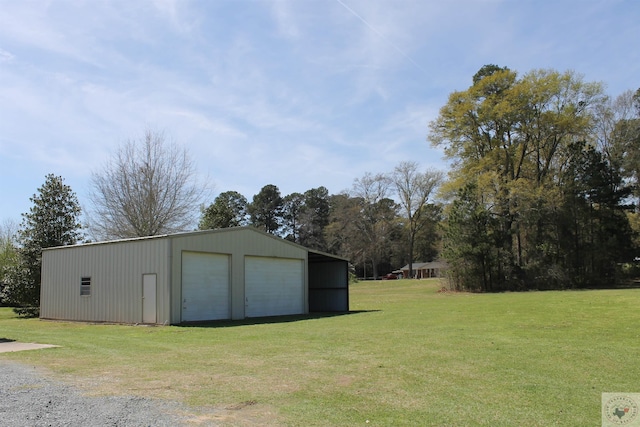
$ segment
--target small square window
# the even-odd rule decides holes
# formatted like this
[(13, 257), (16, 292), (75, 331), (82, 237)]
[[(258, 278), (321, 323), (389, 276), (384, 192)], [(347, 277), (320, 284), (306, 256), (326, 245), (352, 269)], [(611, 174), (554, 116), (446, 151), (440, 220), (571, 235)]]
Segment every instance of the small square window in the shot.
[(91, 278), (89, 277), (83, 277), (81, 278), (81, 282), (80, 295), (83, 296), (90, 296), (91, 294)]

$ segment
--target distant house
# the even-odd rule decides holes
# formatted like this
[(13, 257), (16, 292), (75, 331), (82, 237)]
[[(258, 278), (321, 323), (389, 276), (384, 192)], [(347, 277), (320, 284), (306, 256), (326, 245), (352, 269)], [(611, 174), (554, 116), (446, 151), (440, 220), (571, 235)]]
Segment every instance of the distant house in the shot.
[[(442, 261), (433, 261), (431, 262), (414, 262), (412, 265), (413, 273), (413, 277), (418, 279), (427, 278), (444, 277), (444, 271), (448, 268), (446, 262)], [(401, 268), (402, 274), (404, 278), (410, 278), (409, 266), (408, 264)]]

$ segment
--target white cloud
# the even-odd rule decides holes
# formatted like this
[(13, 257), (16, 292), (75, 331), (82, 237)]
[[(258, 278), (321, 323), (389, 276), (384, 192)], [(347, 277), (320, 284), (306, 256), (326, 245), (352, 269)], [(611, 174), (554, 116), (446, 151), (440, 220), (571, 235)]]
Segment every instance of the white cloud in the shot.
[(277, 27), (279, 34), (285, 37), (294, 39), (299, 37), (301, 33), (300, 27), (296, 19), (296, 14), (292, 7), (291, 3), (287, 0), (275, 0), (270, 2), (271, 8)]
[(240, 138), (245, 139), (247, 136), (246, 132), (239, 129), (222, 120), (212, 118), (200, 113), (196, 111), (169, 109), (164, 111), (164, 115), (171, 117), (174, 116), (176, 121), (184, 121), (184, 127), (196, 127), (199, 131), (210, 132), (213, 138), (219, 137), (219, 136), (231, 138)]
[(10, 62), (14, 59), (14, 55), (7, 51), (1, 48), (0, 49), (0, 62)]

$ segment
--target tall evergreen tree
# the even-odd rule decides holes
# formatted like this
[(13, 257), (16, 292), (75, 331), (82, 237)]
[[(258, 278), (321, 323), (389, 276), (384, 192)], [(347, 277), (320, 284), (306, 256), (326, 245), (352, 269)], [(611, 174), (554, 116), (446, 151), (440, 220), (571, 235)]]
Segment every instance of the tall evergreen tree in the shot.
[(52, 247), (76, 244), (82, 237), (79, 219), (81, 209), (75, 194), (69, 186), (64, 183), (62, 177), (48, 174), (45, 182), (30, 199), (33, 204), (28, 213), (24, 213), (22, 222), (18, 234), (18, 249), (19, 259), (15, 267), (10, 269), (7, 275), (7, 284), (4, 289), (6, 302), (15, 307), (14, 311), (20, 315), (27, 316), (36, 316), (39, 312), (41, 277), (42, 249)]
[(310, 248), (324, 251), (328, 249), (324, 233), (325, 229), (329, 223), (330, 202), (328, 189), (322, 186), (308, 190), (304, 194), (304, 208), (302, 212), (300, 230), (299, 243)]
[(563, 235), (557, 244), (565, 255), (564, 263), (574, 286), (589, 285), (601, 285), (615, 280), (617, 263), (632, 261), (633, 257), (632, 233), (625, 211), (631, 208), (624, 202), (631, 193), (631, 188), (624, 183), (620, 171), (613, 167), (599, 151), (583, 142), (576, 142), (568, 148), (574, 152), (564, 173), (564, 194), (566, 202), (558, 218), (564, 219)]
[(452, 285), (456, 290), (492, 291), (494, 285), (496, 249), (494, 243), (495, 222), (483, 201), (476, 184), (470, 183), (458, 190), (457, 196), (449, 208), (448, 217), (445, 227), (445, 232), (443, 246), (443, 256), (450, 262)]
[(235, 227), (247, 224), (247, 199), (242, 195), (235, 191), (228, 191), (220, 194), (215, 198), (214, 203), (202, 209), (199, 230)]
[(277, 234), (282, 224), (282, 218), (283, 200), (278, 187), (272, 184), (263, 186), (259, 193), (254, 196), (252, 202), (248, 207), (252, 225), (265, 231), (271, 234)]
[(298, 192), (294, 192), (286, 196), (282, 200), (282, 214), (283, 236), (288, 240), (296, 243), (300, 243), (300, 231), (303, 212), (305, 211), (305, 204), (304, 195)]

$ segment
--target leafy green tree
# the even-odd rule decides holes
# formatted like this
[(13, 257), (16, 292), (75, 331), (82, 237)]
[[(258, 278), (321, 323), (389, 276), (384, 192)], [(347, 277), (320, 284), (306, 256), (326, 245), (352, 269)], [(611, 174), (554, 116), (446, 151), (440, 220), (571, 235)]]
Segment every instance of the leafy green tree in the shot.
[(235, 191), (228, 191), (220, 194), (215, 198), (214, 202), (206, 208), (202, 208), (199, 226), (200, 230), (235, 227), (246, 225), (247, 221), (247, 199), (242, 195)]
[(18, 250), (16, 238), (17, 232), (17, 224), (10, 220), (6, 220), (0, 227), (0, 306), (4, 306), (4, 295), (3, 290), (7, 280), (6, 276), (8, 272), (18, 264)]
[[(471, 287), (474, 276), (482, 279), (481, 290), (494, 290), (545, 287), (584, 286), (597, 280), (613, 262), (588, 249), (600, 240), (602, 229), (613, 235), (619, 244), (626, 241), (622, 210), (624, 192), (618, 178), (616, 165), (600, 156), (594, 147), (596, 139), (595, 127), (597, 114), (606, 101), (600, 84), (584, 82), (581, 77), (569, 72), (561, 73), (551, 70), (534, 70), (520, 77), (506, 67), (486, 66), (474, 78), (474, 83), (465, 91), (452, 93), (436, 120), (431, 123), (429, 139), (435, 146), (443, 147), (453, 166), (447, 186), (449, 191), (458, 191), (455, 200), (459, 202), (448, 216), (445, 249), (459, 282)], [(569, 248), (566, 233), (571, 222), (581, 225), (572, 235), (574, 247)], [(462, 218), (473, 219), (473, 214), (482, 226), (481, 230), (465, 227)], [(570, 187), (578, 179), (590, 188), (580, 189)], [(451, 242), (469, 250), (455, 250)], [(587, 252), (593, 257), (582, 257)]]
[(283, 203), (283, 199), (277, 186), (269, 184), (263, 187), (258, 194), (254, 195), (252, 202), (247, 208), (251, 218), (251, 224), (256, 227), (262, 229), (268, 233), (277, 235), (282, 223)]
[(7, 283), (3, 291), (7, 302), (14, 307), (14, 311), (20, 315), (27, 316), (36, 316), (39, 312), (41, 276), (42, 249), (52, 247), (76, 244), (82, 236), (79, 218), (81, 211), (76, 195), (68, 185), (64, 184), (62, 177), (48, 174), (45, 182), (30, 199), (33, 204), (28, 213), (23, 214), (23, 220), (18, 233), (18, 262), (6, 275)]

